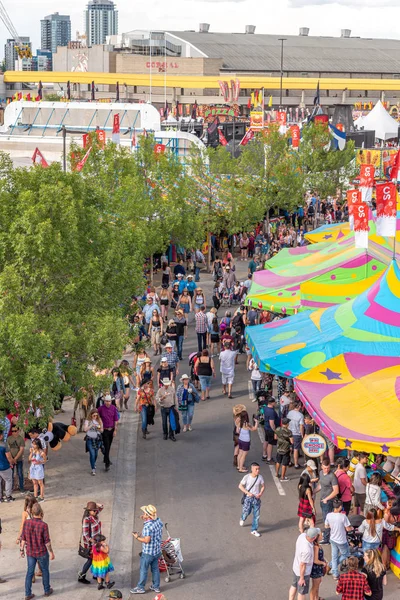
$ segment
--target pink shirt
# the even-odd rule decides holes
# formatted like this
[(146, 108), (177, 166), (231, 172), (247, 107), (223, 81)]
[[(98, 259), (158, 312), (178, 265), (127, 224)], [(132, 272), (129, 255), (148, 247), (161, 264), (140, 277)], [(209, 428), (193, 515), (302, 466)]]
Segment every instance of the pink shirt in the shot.
[(344, 502), (350, 501), (352, 498), (351, 488), (352, 482), (349, 476), (344, 472), (340, 472), (339, 474), (335, 473), (337, 478), (339, 487), (339, 491), (341, 495), (341, 501)]

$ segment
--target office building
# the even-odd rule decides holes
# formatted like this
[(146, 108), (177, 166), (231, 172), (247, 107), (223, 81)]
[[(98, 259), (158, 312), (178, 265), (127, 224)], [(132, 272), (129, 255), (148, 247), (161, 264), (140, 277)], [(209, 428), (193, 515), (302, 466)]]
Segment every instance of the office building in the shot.
[(58, 46), (67, 46), (71, 39), (71, 23), (70, 16), (66, 15), (61, 15), (57, 12), (45, 17), (41, 22), (41, 50), (45, 50), (54, 53), (56, 52)]
[(21, 44), (19, 45), (15, 39), (7, 39), (5, 46), (5, 51), (4, 55), (5, 57), (5, 61), (6, 71), (13, 71), (18, 70), (18, 60), (21, 55), (21, 59), (24, 54), (31, 54), (31, 43), (29, 37), (21, 37), (20, 40)]
[(111, 0), (89, 0), (85, 13), (87, 46), (89, 47), (94, 45), (105, 44), (107, 36), (118, 34), (118, 12), (113, 1)]

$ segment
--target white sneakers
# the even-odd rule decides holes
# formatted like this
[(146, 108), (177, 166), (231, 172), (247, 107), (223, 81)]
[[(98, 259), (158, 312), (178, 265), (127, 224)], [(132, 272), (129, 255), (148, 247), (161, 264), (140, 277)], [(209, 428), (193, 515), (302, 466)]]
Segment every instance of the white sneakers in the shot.
[(255, 536), (256, 537), (261, 537), (261, 534), (256, 530), (252, 531), (251, 530), (251, 534)]
[(242, 528), (244, 525), (244, 521), (242, 520), (240, 520), (239, 524)]

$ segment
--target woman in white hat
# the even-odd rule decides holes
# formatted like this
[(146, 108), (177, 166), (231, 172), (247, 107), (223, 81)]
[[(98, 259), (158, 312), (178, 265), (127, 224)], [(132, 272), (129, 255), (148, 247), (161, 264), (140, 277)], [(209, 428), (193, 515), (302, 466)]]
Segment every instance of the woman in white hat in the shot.
[(178, 408), (182, 415), (183, 425), (183, 432), (192, 431), (192, 427), (191, 425), (194, 414), (194, 405), (200, 401), (198, 393), (196, 389), (191, 382), (188, 375), (184, 373), (180, 380), (180, 384), (177, 389), (176, 393), (178, 404)]

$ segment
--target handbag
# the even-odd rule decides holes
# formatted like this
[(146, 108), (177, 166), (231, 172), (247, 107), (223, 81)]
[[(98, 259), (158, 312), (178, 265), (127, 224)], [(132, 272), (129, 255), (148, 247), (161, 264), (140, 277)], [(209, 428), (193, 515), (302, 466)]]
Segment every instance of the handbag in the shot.
[[(249, 489), (248, 488), (247, 492), (250, 492), (252, 488), (253, 488), (257, 481), (259, 476), (257, 475), (256, 479)], [(244, 505), (245, 497), (246, 499), (247, 494), (244, 493), (242, 496), (241, 500), (241, 504)]]
[(160, 344), (164, 346), (168, 343), (168, 338), (165, 332), (161, 337), (160, 340)]
[[(85, 548), (82, 544), (82, 529), (81, 527), (81, 532), (78, 549), (78, 553), (82, 558), (89, 559), (91, 556), (91, 550), (89, 546), (89, 548)], [(82, 519), (82, 523), (83, 525), (83, 521)]]

